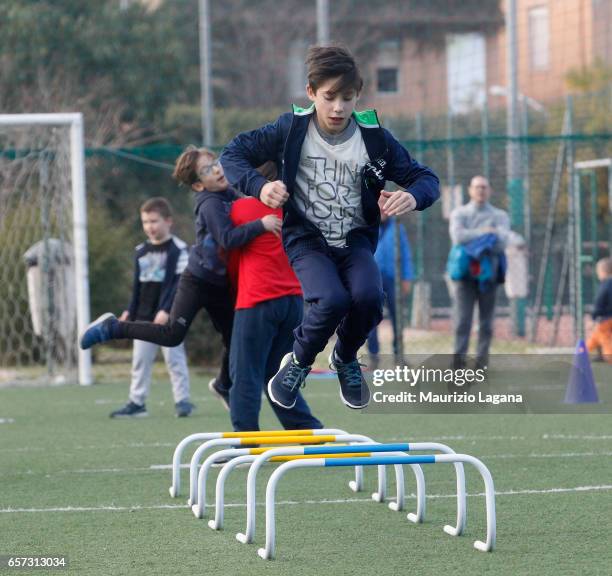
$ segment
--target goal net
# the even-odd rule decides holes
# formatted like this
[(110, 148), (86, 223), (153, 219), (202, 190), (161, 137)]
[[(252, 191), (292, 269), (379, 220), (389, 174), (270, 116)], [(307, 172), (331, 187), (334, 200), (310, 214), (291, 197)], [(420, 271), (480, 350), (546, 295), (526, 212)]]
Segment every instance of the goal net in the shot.
[(32, 114), (28, 115), (0, 115), (0, 384), (26, 382), (55, 384), (69, 382), (91, 383), (89, 352), (79, 351), (78, 334), (89, 320), (89, 289), (88, 284), (83, 132), (81, 114)]

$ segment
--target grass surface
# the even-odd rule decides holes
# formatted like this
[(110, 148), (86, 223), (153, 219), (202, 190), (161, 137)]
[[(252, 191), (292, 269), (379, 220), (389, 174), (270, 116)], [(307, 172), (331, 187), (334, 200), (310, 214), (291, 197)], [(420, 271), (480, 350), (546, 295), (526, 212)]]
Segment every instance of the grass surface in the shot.
[[(279, 486), (277, 516), (277, 560), (266, 563), (255, 552), (263, 544), (264, 510), (259, 505), (256, 545), (238, 544), (233, 535), (245, 527), (245, 469), (236, 470), (228, 485), (225, 531), (214, 533), (184, 506), (185, 498), (169, 498), (170, 471), (150, 469), (151, 465), (168, 464), (177, 441), (195, 431), (217, 431), (229, 429), (228, 415), (206, 389), (208, 374), (192, 374), (192, 387), (198, 410), (190, 419), (175, 419), (168, 382), (159, 368), (149, 403), (150, 418), (127, 421), (111, 421), (107, 414), (125, 401), (128, 375), (126, 366), (100, 367), (101, 383), (91, 387), (8, 388), (0, 391), (0, 555), (66, 554), (70, 562), (69, 573), (110, 575), (193, 574), (343, 575), (450, 574), (609, 574), (612, 563), (612, 428), (610, 415), (410, 415), (371, 415), (352, 412), (340, 405), (335, 382), (320, 379), (309, 382), (305, 394), (315, 413), (326, 425), (368, 435), (380, 441), (416, 441), (437, 440), (482, 459), (493, 474), (497, 495), (497, 550), (489, 555), (473, 549), (472, 541), (484, 538), (485, 521), (483, 487), (478, 473), (468, 468), (468, 525), (465, 537), (453, 538), (441, 532), (444, 524), (455, 520), (453, 467), (446, 465), (425, 467), (428, 494), (426, 523), (418, 526), (368, 498), (375, 485), (375, 471), (366, 469), (366, 492), (353, 494), (346, 485), (353, 472), (349, 469), (291, 471)], [(407, 511), (415, 508), (413, 477), (406, 469)], [(267, 405), (261, 419), (262, 430), (279, 427)], [(595, 366), (599, 387), (611, 380), (608, 366)], [(258, 502), (263, 502), (265, 482), (259, 482)], [(389, 474), (389, 494), (393, 494), (392, 474)], [(273, 468), (264, 468), (263, 481)], [(183, 470), (183, 493), (188, 478)]]

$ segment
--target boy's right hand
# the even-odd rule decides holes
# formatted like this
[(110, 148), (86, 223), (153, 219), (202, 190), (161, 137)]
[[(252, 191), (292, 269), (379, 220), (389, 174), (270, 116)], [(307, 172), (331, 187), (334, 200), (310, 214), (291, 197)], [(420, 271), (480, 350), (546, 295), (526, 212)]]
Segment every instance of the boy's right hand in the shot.
[(266, 183), (261, 189), (260, 196), (260, 201), (267, 206), (275, 209), (280, 207), (286, 202), (289, 197), (286, 186), (282, 181), (278, 180)]
[(129, 319), (129, 312), (130, 311), (126, 310), (122, 312), (122, 314), (118, 317), (119, 321), (128, 321)]
[(271, 232), (280, 238), (280, 234), (282, 226), (282, 220), (276, 216), (271, 214), (265, 216), (260, 219), (266, 231)]

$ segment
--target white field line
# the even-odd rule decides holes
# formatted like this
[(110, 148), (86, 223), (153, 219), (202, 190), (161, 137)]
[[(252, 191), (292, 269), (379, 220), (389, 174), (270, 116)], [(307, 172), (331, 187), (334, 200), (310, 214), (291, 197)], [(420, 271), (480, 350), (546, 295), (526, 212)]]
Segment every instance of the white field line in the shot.
[[(612, 435), (575, 435), (553, 434), (544, 434), (539, 437), (511, 436), (478, 436), (456, 435), (448, 435), (428, 437), (423, 439), (410, 438), (406, 436), (388, 437), (380, 437), (376, 440), (380, 442), (427, 442), (457, 440), (462, 441), (535, 441), (539, 439), (546, 440), (574, 440), (589, 441), (612, 440)], [(71, 449), (78, 450), (139, 449), (146, 448), (175, 448), (177, 444), (172, 442), (138, 443), (133, 442), (125, 444), (97, 445), (82, 445), (72, 446)], [(7, 452), (41, 452), (39, 451), (51, 452), (47, 447), (28, 446), (22, 447), (0, 448), (0, 453)], [(502, 455), (497, 455), (497, 457), (505, 457)]]
[(544, 434), (541, 439), (550, 440), (590, 440), (612, 440), (612, 435), (576, 435), (554, 434)]
[[(115, 405), (119, 406), (123, 403), (125, 403), (125, 401), (114, 399), (101, 398), (95, 400), (94, 403), (96, 405)], [(211, 394), (207, 396), (192, 396), (190, 400), (197, 402), (210, 402), (213, 398)], [(160, 400), (153, 402), (149, 401), (148, 404), (154, 406), (163, 406), (168, 405), (172, 403), (172, 401)], [(72, 400), (62, 401), (57, 403), (63, 405), (75, 405), (77, 404), (82, 405), (82, 402)]]
[[(495, 459), (551, 459), (558, 458), (563, 459), (612, 457), (612, 451), (610, 452), (583, 452), (539, 454), (538, 453), (522, 454), (501, 454), (479, 455), (478, 458), (485, 461)], [(74, 474), (121, 474), (160, 471), (166, 471), (172, 468), (172, 464), (154, 464), (147, 467), (121, 468), (112, 468), (71, 469), (56, 471), (49, 473), (40, 473), (48, 478), (55, 476)], [(37, 475), (34, 471), (30, 469), (29, 470), (13, 472), (12, 474), (0, 473), (0, 477), (15, 476), (16, 474)], [(190, 464), (184, 463), (180, 465), (180, 469), (188, 469)]]
[[(143, 510), (186, 509), (186, 505), (172, 504), (162, 504), (149, 506), (142, 505), (124, 506), (101, 506), (79, 507), (74, 506), (45, 508), (0, 508), (0, 513), (8, 514), (13, 513), (85, 512), (102, 512), (106, 511), (115, 512)], [(545, 489), (533, 489), (498, 491), (495, 493), (496, 497), (505, 496), (562, 494), (584, 492), (612, 491), (612, 485), (593, 485), (595, 486), (560, 487)], [(289, 500), (276, 502), (276, 506), (315, 505), (344, 504), (372, 502), (371, 498), (353, 498), (349, 499), (330, 499), (297, 501)], [(426, 496), (429, 499), (456, 499), (456, 494), (431, 494)], [(230, 508), (244, 508), (246, 503), (229, 503), (224, 506)], [(485, 497), (485, 492), (468, 494), (467, 497)], [(405, 496), (415, 500), (416, 495), (412, 493)], [(257, 502), (257, 506), (265, 506), (265, 502)], [(214, 508), (214, 504), (208, 504), (206, 508)]]
[(10, 424), (15, 422), (16, 421), (12, 418), (0, 418), (0, 424)]
[[(539, 437), (513, 436), (479, 436), (457, 435), (450, 435), (433, 437), (429, 437), (420, 441), (462, 440), (470, 441), (471, 440), (488, 440), (511, 441), (535, 441), (539, 439), (546, 440), (584, 440), (589, 441), (612, 440), (612, 435), (595, 435), (591, 434), (581, 435), (549, 434), (543, 434)], [(391, 437), (384, 441), (406, 441), (406, 437)], [(408, 441), (415, 442), (415, 438)]]
[(544, 454), (532, 453), (527, 455), (519, 454), (495, 454), (479, 457), (484, 460), (491, 459), (501, 459), (524, 458), (574, 458), (589, 457), (612, 456), (612, 452), (571, 452), (569, 453), (560, 453)]
[(446, 435), (442, 436), (429, 437), (422, 439), (408, 438), (405, 436), (400, 436), (380, 439), (379, 441), (390, 442), (429, 442), (436, 441), (459, 440), (464, 440), (468, 441), (475, 440), (500, 440), (505, 441), (532, 440), (532, 438), (528, 438), (524, 436), (477, 436), (455, 435)]
[[(157, 448), (175, 448), (178, 443), (166, 442), (156, 442), (154, 443), (135, 443), (121, 444), (99, 445), (78, 445), (69, 447), (73, 450), (98, 450), (119, 449), (123, 450), (128, 449)], [(49, 452), (53, 452), (47, 448), (49, 447), (28, 446), (24, 447), (0, 448), (0, 452), (38, 452), (42, 451)], [(68, 453), (64, 450), (60, 451), (64, 454)]]

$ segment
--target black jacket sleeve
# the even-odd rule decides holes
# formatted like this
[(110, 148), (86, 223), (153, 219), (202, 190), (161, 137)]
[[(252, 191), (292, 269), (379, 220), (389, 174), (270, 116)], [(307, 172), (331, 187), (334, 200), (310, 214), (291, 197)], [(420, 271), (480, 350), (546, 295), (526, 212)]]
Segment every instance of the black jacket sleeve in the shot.
[(240, 247), (246, 244), (259, 235), (263, 234), (265, 230), (261, 219), (250, 222), (240, 226), (234, 227), (227, 212), (226, 208), (222, 199), (211, 198), (202, 204), (200, 211), (207, 229), (211, 234), (216, 243), (223, 249), (228, 250)]
[(594, 307), (592, 315), (593, 319), (610, 317), (610, 315), (612, 308), (612, 281), (608, 281), (600, 285), (599, 289), (596, 296)]
[(274, 122), (252, 131), (240, 133), (226, 147), (221, 155), (220, 160), (227, 178), (231, 185), (239, 189), (245, 194), (259, 198), (262, 186), (268, 181), (255, 168), (269, 161), (276, 161), (278, 154), (284, 143), (285, 132), (283, 127), (289, 122), (292, 114), (284, 114)]

